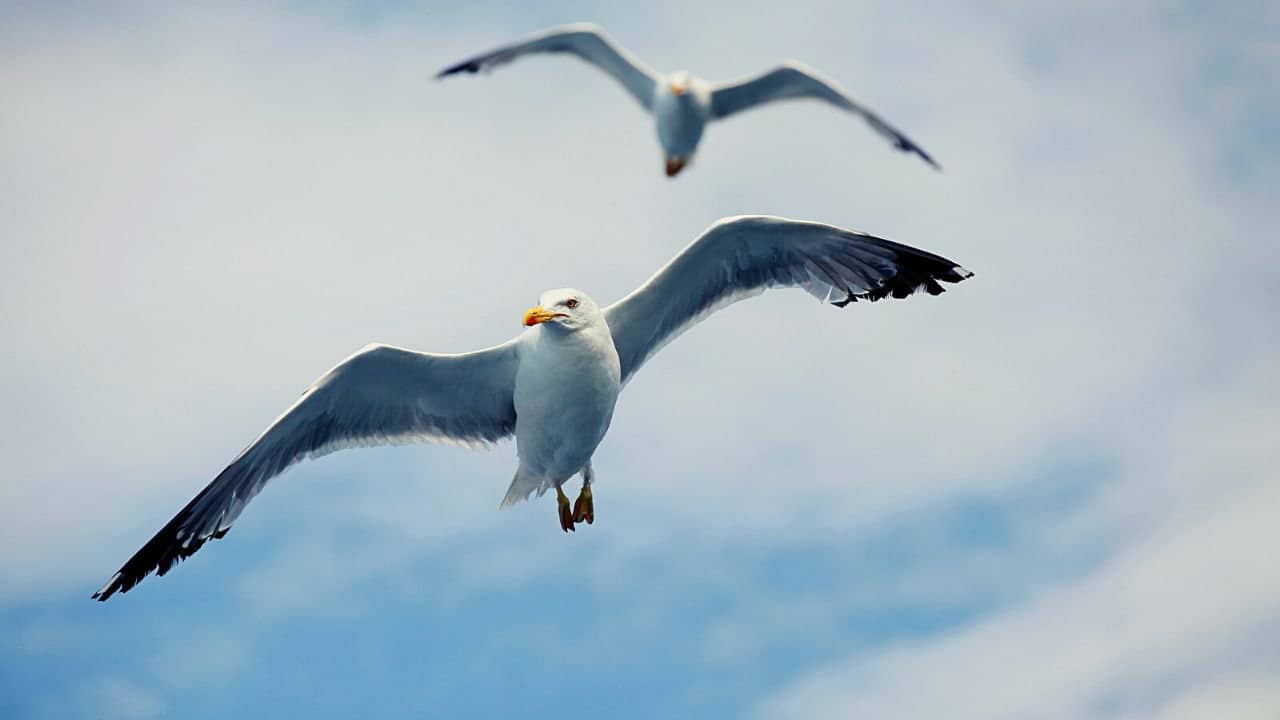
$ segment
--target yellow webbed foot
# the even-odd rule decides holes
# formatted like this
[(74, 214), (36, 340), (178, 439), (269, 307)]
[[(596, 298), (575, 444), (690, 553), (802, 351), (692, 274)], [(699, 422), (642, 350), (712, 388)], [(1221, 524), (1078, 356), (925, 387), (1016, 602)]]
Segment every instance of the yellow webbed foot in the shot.
[(580, 523), (585, 521), (588, 524), (592, 524), (594, 520), (594, 512), (592, 495), (589, 483), (584, 483), (581, 492), (574, 504), (573, 511), (573, 518), (574, 522)]
[(556, 487), (559, 521), (563, 532), (575, 531), (574, 524), (574, 517), (571, 511), (569, 500), (560, 487)]

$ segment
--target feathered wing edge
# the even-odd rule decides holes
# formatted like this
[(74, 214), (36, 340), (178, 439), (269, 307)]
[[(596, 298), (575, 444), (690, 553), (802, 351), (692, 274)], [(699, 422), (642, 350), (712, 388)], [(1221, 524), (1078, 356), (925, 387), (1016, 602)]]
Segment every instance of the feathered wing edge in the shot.
[[(207, 497), (224, 486), (228, 474), (237, 470), (234, 462), (202, 490), (137, 552), (92, 596), (94, 600), (105, 601), (117, 592), (126, 593), (153, 572), (162, 577), (176, 565), (197, 552), (207, 541), (223, 538), (231, 528), (231, 522), (243, 507), (264, 487), (265, 483), (255, 485), (253, 495), (235, 498), (236, 510), (221, 513), (214, 521), (216, 529), (206, 532), (193, 532), (188, 529)], [(349, 448), (399, 445), (427, 442), (477, 449), (493, 445), (494, 441), (461, 442), (447, 437), (422, 434), (388, 437), (376, 442), (352, 442), (334, 443), (300, 455), (272, 475), (278, 476), (297, 463)]]
[(194, 509), (211, 491), (217, 483), (216, 479), (200, 492), (138, 551), (92, 595), (92, 600), (105, 601), (117, 592), (128, 592), (154, 570), (158, 576), (163, 576), (176, 564), (197, 552), (210, 539), (221, 539), (230, 528), (218, 530), (206, 537), (191, 535), (183, 542), (182, 529), (191, 517)]
[(939, 172), (942, 166), (926, 151), (905, 134), (867, 107), (858, 102), (837, 83), (804, 64), (794, 60), (789, 60), (776, 67), (756, 75), (718, 84), (712, 89), (711, 104), (712, 118), (719, 120), (767, 103), (791, 99), (809, 98), (822, 100), (844, 110), (862, 117), (875, 132), (891, 142), (896, 150), (915, 154)]
[[(348, 448), (430, 442), (476, 448), (490, 445), (514, 432), (515, 414), (510, 400), (515, 370), (515, 341), (484, 350), (460, 355), (429, 355), (383, 345), (370, 345), (337, 366), (313, 385), (265, 431), (246, 448), (91, 596), (104, 602), (117, 592), (127, 592), (154, 571), (162, 577), (176, 564), (196, 553), (208, 540), (223, 538), (244, 507), (268, 482), (299, 462)], [(442, 417), (430, 402), (456, 401), (458, 395), (473, 397), (484, 409), (469, 416)], [(442, 397), (424, 398), (413, 395), (414, 389), (431, 392), (431, 376), (436, 374)], [(432, 363), (450, 365), (432, 371)], [(467, 364), (480, 364), (478, 371)]]
[(652, 109), (654, 87), (657, 80), (657, 74), (606, 34), (602, 27), (590, 23), (574, 23), (538, 32), (523, 39), (468, 58), (446, 67), (436, 74), (436, 80), (459, 73), (475, 74), (512, 61), (525, 54), (540, 53), (570, 53), (595, 66), (615, 79), (646, 109)]
[(934, 296), (945, 291), (940, 283), (959, 283), (974, 274), (953, 261), (929, 252), (867, 234), (818, 223), (768, 216), (740, 216), (719, 220), (635, 291), (604, 310), (622, 363), (624, 384), (656, 352), (712, 313), (772, 288), (799, 287), (820, 300), (842, 308), (859, 300), (873, 302), (887, 298), (902, 299), (921, 291)]

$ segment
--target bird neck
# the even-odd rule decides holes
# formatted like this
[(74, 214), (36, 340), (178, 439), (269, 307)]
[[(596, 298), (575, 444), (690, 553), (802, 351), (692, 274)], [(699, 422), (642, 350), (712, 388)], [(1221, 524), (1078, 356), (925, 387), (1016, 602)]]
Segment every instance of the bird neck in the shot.
[(603, 345), (613, 343), (605, 323), (599, 322), (572, 328), (549, 324), (542, 327), (539, 346), (547, 351), (555, 353), (594, 353)]

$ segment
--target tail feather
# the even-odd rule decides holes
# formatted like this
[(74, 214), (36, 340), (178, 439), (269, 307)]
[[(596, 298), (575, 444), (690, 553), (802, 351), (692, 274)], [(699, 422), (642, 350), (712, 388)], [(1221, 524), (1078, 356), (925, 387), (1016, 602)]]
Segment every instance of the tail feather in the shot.
[(500, 509), (526, 500), (536, 492), (540, 497), (550, 486), (545, 481), (526, 476), (518, 469), (500, 505)]

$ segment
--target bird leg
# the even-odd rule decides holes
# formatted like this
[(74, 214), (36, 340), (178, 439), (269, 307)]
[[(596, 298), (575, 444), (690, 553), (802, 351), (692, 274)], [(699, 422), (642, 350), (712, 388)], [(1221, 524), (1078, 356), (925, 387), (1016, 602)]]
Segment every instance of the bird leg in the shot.
[(588, 524), (594, 523), (594, 512), (591, 488), (589, 480), (584, 479), (581, 491), (573, 507), (573, 518), (574, 522), (580, 523), (584, 521)]
[(591, 525), (594, 521), (594, 509), (591, 489), (591, 485), (594, 479), (594, 473), (591, 462), (589, 460), (582, 469), (583, 482), (581, 492), (574, 505), (573, 512), (573, 518), (576, 523), (586, 522)]
[(569, 498), (564, 494), (562, 488), (557, 486), (556, 491), (559, 519), (561, 527), (564, 532), (574, 531), (574, 518), (570, 508)]

